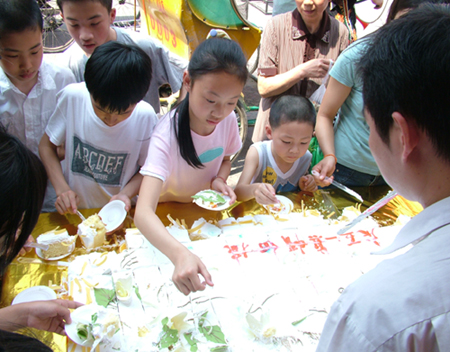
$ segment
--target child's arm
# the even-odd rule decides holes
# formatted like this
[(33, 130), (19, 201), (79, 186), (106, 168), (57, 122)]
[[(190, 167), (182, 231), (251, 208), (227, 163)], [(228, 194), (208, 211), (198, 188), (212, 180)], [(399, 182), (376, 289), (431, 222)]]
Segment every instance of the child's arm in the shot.
[(301, 191), (314, 192), (317, 190), (317, 186), (315, 180), (313, 176), (309, 174), (308, 174), (301, 177), (298, 184)]
[(257, 149), (250, 147), (247, 153), (245, 160), (243, 171), (240, 177), (237, 185), (235, 189), (235, 192), (239, 201), (246, 201), (254, 198), (260, 204), (270, 204), (279, 203), (275, 195), (275, 190), (270, 184), (262, 183), (251, 183), (252, 179), (254, 176), (259, 165), (259, 155)]
[(112, 197), (111, 197), (110, 201), (116, 200), (117, 199), (123, 201), (125, 204), (125, 210), (128, 212), (131, 208), (131, 199), (137, 195), (139, 191), (139, 190), (143, 177), (138, 171), (130, 180), (120, 192)]
[[(197, 290), (205, 290), (206, 284), (213, 286), (210, 274), (201, 260), (173, 237), (166, 229), (161, 221), (155, 213), (163, 183), (160, 179), (149, 176), (144, 176), (140, 190), (134, 219), (136, 225), (142, 234), (157, 248), (172, 261), (175, 266), (173, 277), (173, 281), (178, 289), (186, 295)], [(198, 274), (202, 274), (206, 282), (201, 283)]]
[(45, 132), (39, 144), (39, 154), (48, 174), (49, 178), (55, 189), (57, 197), (55, 204), (56, 209), (60, 214), (64, 214), (68, 212), (76, 213), (79, 200), (78, 195), (71, 190), (65, 179), (57, 152), (57, 146), (50, 141), (48, 136)]
[(236, 200), (236, 195), (232, 188), (226, 184), (225, 180), (226, 181), (230, 173), (231, 169), (231, 165), (230, 156), (225, 156), (217, 175), (211, 182), (211, 189), (215, 190), (229, 196), (231, 198), (229, 204), (233, 204)]

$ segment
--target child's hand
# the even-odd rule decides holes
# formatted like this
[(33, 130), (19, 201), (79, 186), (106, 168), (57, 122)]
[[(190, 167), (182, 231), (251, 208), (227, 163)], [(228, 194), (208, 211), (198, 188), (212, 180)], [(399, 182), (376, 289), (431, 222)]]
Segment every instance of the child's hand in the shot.
[(131, 208), (131, 202), (130, 198), (127, 195), (120, 193), (117, 194), (111, 197), (110, 202), (114, 200), (119, 200), (125, 203), (125, 209), (128, 213)]
[[(202, 261), (198, 257), (188, 250), (186, 249), (182, 254), (178, 256), (176, 262), (174, 262), (175, 268), (173, 275), (173, 281), (176, 286), (183, 294), (187, 295), (191, 292), (202, 291), (206, 288), (206, 283), (210, 286), (214, 285), (210, 275)], [(205, 282), (200, 282), (199, 274), (201, 274), (205, 280)]]
[(77, 205), (78, 205), (80, 201), (78, 195), (70, 189), (69, 190), (64, 192), (59, 195), (58, 195), (57, 199), (55, 203), (55, 206), (58, 212), (63, 215), (67, 213), (70, 213), (75, 214), (77, 210)]
[(215, 178), (211, 183), (211, 189), (212, 189), (230, 197), (229, 205), (234, 204), (235, 200), (236, 202), (237, 197), (233, 189), (229, 186), (220, 178)]
[[(19, 251), (18, 256), (22, 256), (26, 254), (26, 253), (31, 251), (34, 248), (28, 247), (26, 248), (24, 247)], [(26, 243), (26, 244), (35, 242), (34, 237), (30, 235), (27, 240)], [(18, 237), (17, 234), (16, 237)]]
[(279, 203), (278, 199), (276, 198), (276, 194), (275, 190), (272, 185), (271, 185), (267, 183), (259, 183), (254, 191), (254, 195), (256, 202), (262, 205), (275, 204)]
[(317, 189), (317, 185), (316, 185), (314, 177), (311, 175), (304, 175), (306, 176), (302, 176), (299, 181), (299, 188), (303, 191), (311, 192), (315, 192)]

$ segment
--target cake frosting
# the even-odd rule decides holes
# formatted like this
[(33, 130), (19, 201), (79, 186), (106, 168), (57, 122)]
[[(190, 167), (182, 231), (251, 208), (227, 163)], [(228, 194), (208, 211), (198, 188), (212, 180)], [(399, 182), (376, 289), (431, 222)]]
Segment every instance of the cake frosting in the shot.
[[(126, 249), (121, 252), (92, 253), (78, 257), (69, 265), (66, 296), (83, 303), (103, 305), (117, 313), (121, 323), (119, 332), (114, 335), (114, 351), (235, 351), (315, 351), (329, 309), (345, 287), (387, 257), (369, 254), (390, 244), (402, 225), (381, 227), (371, 218), (367, 218), (343, 235), (337, 235), (337, 231), (361, 213), (358, 208), (344, 210), (340, 219), (329, 219), (312, 210), (280, 215), (254, 215), (211, 222), (199, 218), (189, 229), (174, 220), (167, 230), (183, 239), (183, 244), (203, 261), (212, 277), (215, 286), (186, 296), (178, 291), (171, 279), (174, 267), (167, 257), (149, 243), (137, 229), (126, 229)], [(109, 351), (111, 347), (102, 342), (97, 348), (101, 351)], [(202, 235), (202, 241), (189, 241), (188, 234), (192, 237)], [(70, 351), (82, 351), (81, 346), (69, 346)]]
[(57, 228), (47, 232), (40, 235), (36, 238), (37, 243), (47, 245), (49, 246), (48, 250), (41, 250), (42, 255), (45, 259), (59, 257), (70, 253), (73, 251), (75, 243), (77, 236), (70, 236), (66, 229), (61, 229)]
[(106, 231), (105, 225), (102, 221), (98, 214), (94, 214), (86, 219), (82, 223), (78, 225), (78, 233), (82, 241), (84, 246), (88, 249), (96, 248), (101, 246), (104, 244)]

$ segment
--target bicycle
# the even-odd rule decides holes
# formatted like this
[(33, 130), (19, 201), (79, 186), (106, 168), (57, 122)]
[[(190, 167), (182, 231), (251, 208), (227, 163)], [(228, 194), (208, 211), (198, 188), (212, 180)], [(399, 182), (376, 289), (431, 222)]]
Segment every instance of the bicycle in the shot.
[(73, 43), (73, 39), (70, 35), (64, 22), (61, 13), (55, 0), (38, 0), (39, 7), (40, 7), (43, 19), (43, 45), (44, 53), (57, 53), (62, 52), (68, 48)]

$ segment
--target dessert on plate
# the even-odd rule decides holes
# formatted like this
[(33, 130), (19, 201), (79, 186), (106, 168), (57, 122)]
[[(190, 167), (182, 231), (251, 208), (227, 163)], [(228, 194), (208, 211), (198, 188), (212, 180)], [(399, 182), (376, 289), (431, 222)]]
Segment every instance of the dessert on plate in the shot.
[(78, 233), (82, 241), (84, 246), (88, 249), (95, 248), (99, 247), (103, 245), (105, 241), (106, 229), (105, 225), (98, 214), (94, 214), (78, 225)]
[(45, 259), (58, 257), (70, 254), (73, 250), (74, 246), (77, 236), (70, 236), (65, 228), (61, 229), (58, 227), (53, 230), (44, 233), (37, 237), (36, 241), (40, 244), (44, 244), (49, 246), (48, 250), (41, 250), (42, 256)]

